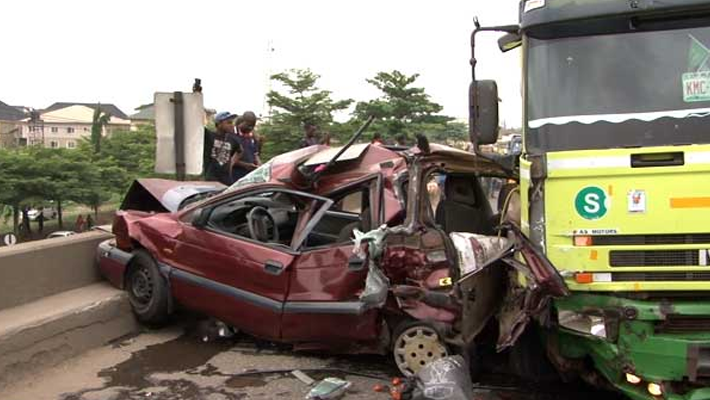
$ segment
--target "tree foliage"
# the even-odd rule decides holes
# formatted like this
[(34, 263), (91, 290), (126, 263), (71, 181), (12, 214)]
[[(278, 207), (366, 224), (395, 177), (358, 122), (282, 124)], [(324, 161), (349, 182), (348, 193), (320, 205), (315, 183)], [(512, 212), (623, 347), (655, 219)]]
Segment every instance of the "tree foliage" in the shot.
[[(96, 160), (113, 160), (115, 166), (125, 172), (125, 181), (122, 185), (126, 188), (135, 178), (154, 176), (156, 141), (155, 125), (143, 125), (138, 127), (136, 131), (116, 131), (108, 137), (103, 138), (100, 152), (92, 158)], [(81, 145), (81, 151), (87, 151), (85, 145)]]
[(439, 114), (444, 107), (432, 101), (424, 88), (414, 86), (420, 74), (407, 75), (397, 70), (389, 72), (380, 72), (366, 81), (381, 91), (381, 96), (372, 100), (358, 103), (353, 114), (358, 120), (363, 120), (372, 114), (376, 119), (371, 132), (379, 132), (385, 139), (394, 140), (398, 135), (402, 135), (411, 140), (416, 133), (423, 133), (428, 134), (447, 131), (446, 124), (453, 119)]
[(341, 100), (333, 100), (331, 91), (320, 89), (317, 84), (320, 76), (307, 69), (294, 69), (273, 75), (271, 79), (282, 86), (282, 91), (271, 90), (267, 95), (268, 103), (274, 110), (268, 121), (260, 126), (261, 133), (266, 136), (264, 151), (268, 157), (298, 148), (303, 135), (303, 123), (309, 123), (318, 125), (322, 131), (330, 131), (333, 124), (333, 113), (347, 109), (354, 100), (349, 99)]
[(90, 140), (94, 148), (94, 153), (99, 153), (101, 148), (102, 137), (103, 129), (108, 123), (110, 119), (110, 114), (102, 112), (100, 104), (98, 104), (95, 108), (92, 121), (91, 134)]
[(155, 132), (153, 126), (146, 126), (135, 132), (116, 132), (109, 137), (104, 137), (98, 153), (91, 137), (81, 143), (78, 150), (31, 147), (12, 149), (0, 149), (0, 170), (4, 172), (0, 183), (0, 208), (12, 210), (14, 230), (18, 232), (19, 212), (26, 206), (40, 206), (50, 201), (56, 204), (60, 227), (62, 223), (62, 206), (69, 201), (89, 206), (97, 213), (100, 206), (114, 196), (123, 194), (133, 179), (153, 175), (155, 143)]

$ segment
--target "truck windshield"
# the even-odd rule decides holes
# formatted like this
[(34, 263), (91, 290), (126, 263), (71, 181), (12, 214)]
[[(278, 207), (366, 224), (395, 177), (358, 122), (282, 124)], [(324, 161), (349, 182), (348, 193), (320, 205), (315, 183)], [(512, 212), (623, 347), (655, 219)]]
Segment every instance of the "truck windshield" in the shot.
[(544, 40), (529, 38), (527, 58), (527, 143), (530, 152), (563, 150), (653, 146), (702, 143), (710, 143), (710, 133), (707, 128), (710, 123), (710, 27), (640, 32)]

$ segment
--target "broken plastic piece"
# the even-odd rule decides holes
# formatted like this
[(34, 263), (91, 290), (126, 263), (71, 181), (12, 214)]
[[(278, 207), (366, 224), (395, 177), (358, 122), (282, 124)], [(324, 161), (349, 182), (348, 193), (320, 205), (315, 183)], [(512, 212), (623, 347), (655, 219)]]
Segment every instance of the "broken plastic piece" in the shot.
[(361, 301), (365, 304), (365, 309), (378, 308), (383, 307), (386, 301), (389, 285), (389, 281), (377, 264), (377, 262), (382, 254), (384, 246), (384, 240), (388, 232), (386, 224), (364, 234), (355, 228), (354, 233), (355, 237), (354, 242), (355, 244), (353, 252), (359, 257), (363, 259), (367, 257), (363, 252), (362, 247), (362, 243), (367, 243), (367, 249), (369, 258), (368, 269), (368, 273), (365, 284), (365, 288), (359, 297)]
[(315, 383), (315, 380), (314, 380), (306, 374), (300, 370), (293, 370), (295, 371), (291, 371), (291, 374), (295, 376), (298, 379), (305, 384), (310, 386), (311, 385)]
[[(353, 252), (361, 258), (364, 259), (368, 255), (369, 255), (371, 259), (376, 259), (380, 257), (384, 248), (384, 240), (387, 235), (387, 225), (383, 225), (378, 228), (364, 233), (355, 228), (353, 231), (354, 237), (354, 247)], [(363, 242), (368, 244), (368, 254), (367, 255), (363, 253), (362, 246)]]
[(365, 309), (379, 308), (385, 305), (387, 297), (389, 285), (389, 280), (379, 268), (372, 261), (369, 266), (368, 274), (366, 278), (365, 288), (359, 297), (364, 304)]
[(307, 400), (321, 400), (336, 399), (345, 393), (348, 388), (352, 385), (351, 382), (332, 377), (328, 377), (319, 382), (314, 388), (310, 390), (306, 397)]

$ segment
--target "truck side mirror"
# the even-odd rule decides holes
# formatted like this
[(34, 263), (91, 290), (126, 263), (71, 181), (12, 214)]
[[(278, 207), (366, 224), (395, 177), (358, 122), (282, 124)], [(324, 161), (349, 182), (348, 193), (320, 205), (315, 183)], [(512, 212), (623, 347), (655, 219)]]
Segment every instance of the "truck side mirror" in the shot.
[(518, 33), (507, 33), (498, 39), (498, 46), (501, 52), (505, 53), (506, 52), (517, 48), (522, 45), (522, 36)]
[(498, 106), (498, 95), (496, 82), (492, 80), (483, 80), (479, 81), (475, 81), (470, 85), (469, 92), (469, 120), (470, 138), (473, 143), (480, 145), (491, 144), (496, 142), (498, 138), (499, 125)]

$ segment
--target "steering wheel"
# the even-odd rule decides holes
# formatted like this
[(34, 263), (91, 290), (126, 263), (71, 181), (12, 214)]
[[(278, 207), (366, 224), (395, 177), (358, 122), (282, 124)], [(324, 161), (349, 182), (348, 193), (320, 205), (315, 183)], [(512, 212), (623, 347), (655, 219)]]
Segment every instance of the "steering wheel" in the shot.
[[(263, 242), (279, 242), (279, 232), (274, 218), (266, 208), (261, 206), (254, 206), (249, 212), (247, 216), (248, 227), (251, 238)], [(269, 234), (269, 224), (273, 230), (270, 236)]]

